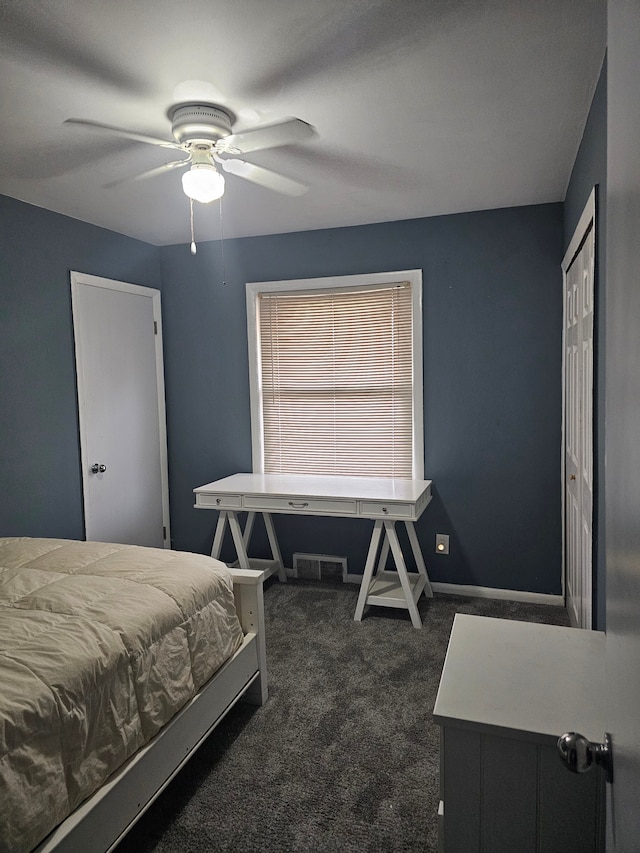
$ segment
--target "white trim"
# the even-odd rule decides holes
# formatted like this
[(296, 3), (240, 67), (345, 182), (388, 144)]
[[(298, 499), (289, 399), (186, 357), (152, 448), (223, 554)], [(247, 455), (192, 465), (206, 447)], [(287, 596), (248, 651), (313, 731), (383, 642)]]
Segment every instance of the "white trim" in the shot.
[(152, 294), (160, 295), (160, 291), (156, 289), (134, 284), (109, 279), (76, 271), (70, 272), (73, 293), (73, 284), (82, 284), (88, 286), (100, 287), (133, 294), (148, 297)]
[[(553, 595), (543, 592), (529, 592), (519, 589), (501, 589), (489, 586), (474, 586), (469, 584), (453, 583), (440, 583), (431, 581), (431, 589), (444, 595), (460, 595), (469, 598), (493, 598), (505, 601), (521, 601), (527, 604), (546, 604), (556, 607), (564, 607), (564, 597), (560, 595)], [(363, 575), (348, 574), (345, 579), (345, 583), (354, 583), (360, 585)]]
[(249, 366), (250, 401), (252, 447), (252, 469), (254, 473), (264, 473), (263, 427), (262, 422), (261, 392), (258, 365), (257, 301), (259, 293), (290, 291), (317, 290), (387, 285), (400, 281), (410, 281), (412, 286), (412, 301), (414, 390), (413, 395), (413, 479), (424, 479), (424, 435), (422, 297), (422, 269), (318, 278), (246, 283), (247, 330)]
[(593, 225), (595, 230), (596, 203), (595, 199), (596, 195), (596, 188), (593, 187), (565, 254), (561, 265), (564, 274), (568, 270), (582, 243), (591, 222), (593, 221)]
[(480, 598), (486, 598), (528, 603), (550, 605), (564, 607), (564, 595), (536, 593), (527, 591), (483, 587), (468, 585), (432, 582), (431, 586), (434, 592)]
[[(437, 582), (432, 581), (431, 586), (434, 593), (453, 595), (476, 598), (485, 598), (555, 606), (564, 606), (564, 597), (561, 595), (536, 593), (525, 591), (457, 584)], [(362, 574), (348, 573), (345, 579), (346, 582), (360, 585), (362, 580)]]
[(163, 526), (165, 530), (164, 547), (171, 548), (170, 516), (169, 504), (167, 440), (162, 327), (161, 302), (161, 292), (156, 289), (109, 279), (71, 270), (70, 276), (73, 326), (74, 330), (76, 374), (83, 495), (84, 518), (87, 512), (86, 496), (88, 491), (87, 482), (89, 469), (84, 424), (84, 390), (81, 386), (81, 376), (82, 350), (80, 339), (75, 333), (79, 321), (78, 308), (78, 291), (80, 286), (92, 286), (123, 292), (152, 299), (152, 311), (157, 330), (155, 338), (156, 384), (158, 400), (160, 459), (162, 491), (162, 506)]
[(257, 308), (257, 301), (260, 290), (257, 283), (246, 283), (246, 301), (249, 379), (250, 393), (250, 411), (252, 454), (252, 471), (256, 473), (263, 472), (264, 466), (263, 418), (261, 402), (262, 396), (262, 391), (258, 361), (259, 344), (258, 337)]

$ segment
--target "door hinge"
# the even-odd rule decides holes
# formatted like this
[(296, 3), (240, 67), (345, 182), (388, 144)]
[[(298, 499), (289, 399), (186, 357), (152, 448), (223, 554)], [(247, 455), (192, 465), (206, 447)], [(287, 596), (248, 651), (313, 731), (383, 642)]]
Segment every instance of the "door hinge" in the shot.
[(158, 330), (157, 321), (154, 320), (154, 334), (156, 335), (158, 334)]
[(167, 536), (167, 533), (166, 526), (163, 526), (163, 540), (166, 540)]

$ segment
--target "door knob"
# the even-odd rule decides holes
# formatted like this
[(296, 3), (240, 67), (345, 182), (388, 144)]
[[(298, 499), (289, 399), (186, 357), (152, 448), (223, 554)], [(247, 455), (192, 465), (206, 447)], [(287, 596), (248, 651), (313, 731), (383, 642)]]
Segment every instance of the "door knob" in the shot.
[(605, 733), (604, 743), (593, 743), (581, 734), (574, 732), (567, 732), (558, 739), (557, 746), (560, 757), (566, 764), (569, 770), (575, 773), (585, 773), (595, 764), (604, 768), (607, 775), (607, 782), (613, 782), (613, 764), (611, 738), (610, 733)]
[(106, 465), (102, 464), (94, 463), (91, 467), (91, 469), (92, 473), (96, 474), (100, 472), (100, 473), (104, 473), (106, 470)]

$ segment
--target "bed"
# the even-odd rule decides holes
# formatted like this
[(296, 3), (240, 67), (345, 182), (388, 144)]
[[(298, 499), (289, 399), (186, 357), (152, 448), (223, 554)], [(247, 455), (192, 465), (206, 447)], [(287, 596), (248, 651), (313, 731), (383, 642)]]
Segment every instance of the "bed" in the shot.
[(13, 537), (0, 539), (0, 827), (1, 853), (103, 851), (112, 849), (239, 698), (261, 705), (267, 697), (266, 658), (263, 626), (262, 571), (228, 569), (223, 563), (203, 555), (117, 544)]

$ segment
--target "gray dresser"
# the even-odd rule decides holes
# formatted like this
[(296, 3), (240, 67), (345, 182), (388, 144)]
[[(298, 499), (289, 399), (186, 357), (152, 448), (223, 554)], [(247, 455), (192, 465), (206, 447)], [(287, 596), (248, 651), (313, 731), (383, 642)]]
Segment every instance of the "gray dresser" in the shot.
[(559, 736), (567, 731), (577, 731), (596, 743), (603, 740), (605, 728), (602, 694), (594, 684), (594, 675), (604, 671), (605, 636), (601, 632), (456, 614), (434, 710), (434, 720), (441, 728), (439, 835), (441, 853), (587, 853), (604, 850), (605, 796), (604, 772), (595, 766), (583, 774), (572, 774), (561, 760), (556, 745)]

